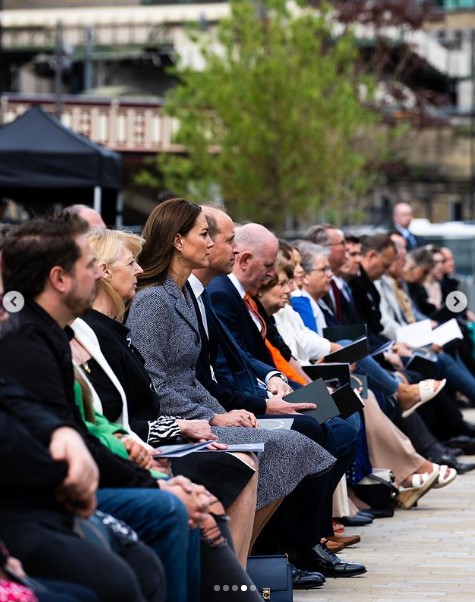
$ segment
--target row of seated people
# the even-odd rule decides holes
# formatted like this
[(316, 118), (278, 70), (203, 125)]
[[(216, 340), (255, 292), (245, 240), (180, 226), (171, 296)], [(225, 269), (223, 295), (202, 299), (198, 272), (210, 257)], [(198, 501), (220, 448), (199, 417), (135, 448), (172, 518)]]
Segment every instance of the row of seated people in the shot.
[[(354, 252), (361, 252), (360, 266), (350, 267), (349, 272), (343, 265), (339, 282), (348, 282), (357, 314), (367, 323), (369, 335), (375, 344), (397, 338), (398, 329), (406, 325), (425, 318), (415, 302), (413, 282), (422, 276), (425, 269), (416, 263), (421, 250), (412, 251), (407, 257), (403, 238), (395, 234), (388, 236), (376, 235), (359, 241), (349, 242)], [(466, 445), (467, 451), (473, 450), (473, 426), (465, 422), (456, 401), (456, 393), (460, 392), (468, 398), (472, 399), (475, 380), (472, 371), (458, 351), (460, 347), (458, 343), (452, 342), (442, 348), (436, 345), (426, 346), (421, 350), (428, 359), (432, 360), (432, 376), (447, 379), (447, 386), (441, 394), (435, 397), (432, 403), (420, 408), (418, 412), (430, 428), (432, 435), (443, 441), (453, 442), (453, 438), (459, 438), (459, 445)], [(407, 364), (414, 350), (408, 345), (400, 344), (392, 348), (398, 355), (391, 355), (388, 359), (394, 367), (399, 369)], [(437, 456), (444, 450), (436, 445), (429, 449), (421, 448), (432, 456)], [(377, 265), (378, 254), (385, 254), (386, 265)], [(458, 467), (455, 460), (447, 458), (462, 473), (467, 467)], [(413, 379), (417, 377), (409, 368), (408, 378)], [(452, 455), (448, 449), (442, 456)], [(326, 314), (331, 321), (331, 311)]]
[[(302, 429), (309, 431), (309, 438), (296, 432), (278, 433), (258, 431), (252, 415), (248, 411), (226, 412), (215, 402), (214, 420), (165, 418), (160, 422), (161, 398), (135, 356), (127, 358), (137, 389), (142, 385), (150, 394), (140, 411), (152, 417), (135, 416), (138, 430), (145, 429), (145, 442), (129, 428), (127, 409), (121, 412), (119, 425), (99, 429), (97, 417), (92, 412), (94, 400), (100, 405), (100, 397), (90, 384), (81, 383), (88, 375), (88, 359), (81, 362), (84, 373), (82, 379), (74, 375), (68, 339), (72, 333), (68, 325), (89, 308), (95, 298), (97, 282), (112, 282), (109, 267), (117, 267), (116, 291), (103, 316), (115, 324), (117, 299), (128, 300), (135, 290), (135, 262), (122, 256), (126, 246), (121, 238), (115, 240), (114, 259), (103, 275), (94, 258), (83, 219), (66, 218), (53, 220), (32, 220), (8, 234), (3, 248), (3, 273), (6, 289), (21, 292), (27, 303), (5, 328), (1, 342), (2, 369), (6, 378), (21, 386), (57, 418), (80, 430), (99, 469), (98, 507), (128, 521), (164, 564), (168, 586), (166, 595), (169, 600), (198, 600), (200, 590), (195, 579), (200, 578), (203, 600), (220, 599), (232, 584), (240, 584), (239, 591), (226, 593), (226, 598), (256, 599), (252, 584), (242, 569), (253, 538), (282, 499), (289, 508), (300, 505), (308, 512), (306, 520), (293, 511), (296, 528), (299, 521), (308, 523), (308, 540), (301, 543), (284, 512), (274, 520), (282, 525), (283, 535), (299, 553), (301, 546), (313, 562), (326, 562), (325, 570), (353, 574), (366, 572), (363, 566), (341, 562), (322, 546), (323, 561), (310, 546), (320, 544), (322, 528), (331, 531), (331, 495), (336, 473), (340, 479), (353, 455), (354, 436), (349, 428), (337, 459), (312, 440), (328, 437), (328, 447), (337, 448), (330, 434), (322, 434), (318, 425), (302, 417)], [(114, 571), (102, 570), (97, 558), (94, 572), (90, 555), (82, 553), (89, 570), (68, 568), (53, 555), (62, 555), (62, 546), (51, 546), (51, 532), (63, 527), (64, 545), (72, 549), (79, 543), (69, 530), (70, 508), (50, 508), (49, 523), (37, 525), (34, 553), (21, 534), (35, 523), (36, 496), (26, 495), (27, 510), (12, 499), (5, 500), (5, 520), (1, 528), (2, 536), (30, 573), (82, 580), (103, 599), (121, 599), (119, 595), (96, 590)], [(248, 455), (243, 459), (227, 454), (203, 454), (181, 464), (180, 473), (187, 471), (218, 493), (230, 518), (230, 531), (214, 495), (166, 472), (170, 467), (150, 459), (151, 443), (173, 440), (179, 436), (212, 442), (218, 439), (209, 422), (220, 424), (215, 428), (222, 438), (233, 441), (265, 443), (266, 448), (259, 456), (259, 480), (254, 457)], [(294, 568), (295, 583), (314, 586), (325, 581), (321, 574)], [(197, 574), (196, 528), (188, 532), (188, 527), (202, 527), (201, 574)], [(168, 252), (175, 269), (190, 261), (175, 251), (175, 240)], [(137, 593), (131, 594), (123, 584), (122, 595), (128, 599), (141, 599)], [(190, 515), (183, 524), (183, 504), (174, 497), (183, 498)], [(268, 386), (278, 388), (283, 379), (270, 377)], [(235, 562), (225, 541), (236, 544)], [(197, 216), (201, 209), (183, 202)], [(118, 435), (113, 442), (102, 429)], [(176, 359), (176, 353), (170, 348), (170, 363)], [(28, 489), (17, 493), (16, 499), (28, 494)], [(170, 232), (170, 223), (163, 223), (164, 232)], [(120, 332), (125, 348), (130, 349), (126, 338)], [(159, 594), (145, 591), (148, 600)], [(199, 339), (196, 331), (194, 342), (197, 351)], [(194, 505), (188, 497), (199, 497)], [(251, 420), (253, 427), (241, 426)], [(140, 587), (149, 580), (140, 578)], [(126, 287), (120, 286), (125, 274)], [(332, 467), (340, 462), (337, 473)], [(90, 430), (85, 432), (88, 417)], [(184, 230), (180, 223), (175, 230)], [(219, 573), (211, 571), (218, 565)]]
[[(68, 600), (181, 601), (222, 599), (228, 584), (239, 584), (239, 591), (225, 592), (228, 599), (260, 600), (259, 596), (233, 549), (233, 539), (223, 505), (207, 489), (182, 476), (172, 476), (167, 465), (152, 459), (146, 446), (148, 461), (127, 439), (117, 438), (108, 450), (96, 432), (88, 432), (85, 417), (92, 418), (87, 390), (75, 376), (69, 344), (69, 323), (91, 306), (100, 274), (86, 236), (89, 227), (83, 219), (72, 217), (30, 220), (7, 235), (3, 252), (5, 286), (24, 295), (25, 307), (4, 324), (1, 346), (2, 383), (1, 402), (3, 471), (0, 522), (0, 534), (12, 556), (21, 560), (25, 569), (32, 578), (47, 578), (84, 586), (91, 597), (82, 599), (73, 592)], [(225, 454), (213, 454), (210, 462), (228, 475), (227, 499), (241, 509), (241, 523), (234, 526), (237, 531), (251, 527), (256, 500), (256, 463), (251, 455), (243, 462)], [(135, 532), (110, 517), (107, 511), (131, 524)], [(41, 598), (40, 584), (34, 582), (34, 596)], [(96, 506), (103, 512), (89, 519)]]
[[(402, 276), (416, 272), (414, 258), (419, 251), (412, 252), (405, 265), (405, 241), (399, 234), (367, 236), (361, 240), (348, 236), (346, 240), (346, 252), (342, 251), (345, 239), (341, 231), (331, 226), (313, 228), (308, 234), (309, 241), (297, 241), (303, 268), (303, 277), (299, 274), (299, 290), (292, 292), (292, 305), (299, 310), (309, 329), (322, 332), (324, 326), (365, 322), (374, 349), (390, 338), (397, 339), (397, 329), (414, 320), (413, 304)], [(461, 472), (473, 469), (475, 465), (458, 463), (456, 456), (462, 452), (473, 453), (473, 425), (466, 423), (455, 401), (455, 391), (460, 390), (469, 395), (473, 385), (473, 376), (458, 354), (450, 355), (434, 345), (431, 349), (424, 349), (424, 354), (432, 357), (433, 375), (447, 379), (448, 387), (436, 395), (432, 403), (423, 406), (419, 403), (416, 415), (401, 421), (390, 406), (382, 406), (396, 423), (410, 438), (418, 452), (430, 460), (448, 464)], [(394, 345), (392, 353), (385, 353), (383, 363), (401, 375), (413, 351), (406, 345)], [(370, 384), (374, 379), (374, 374), (361, 364), (357, 371), (367, 374)], [(453, 450), (443, 445), (440, 440), (448, 439), (448, 445), (460, 445), (464, 450)], [(406, 376), (414, 381), (419, 376), (408, 369)], [(276, 322), (285, 328), (284, 318), (276, 314)], [(292, 347), (294, 353), (299, 353), (298, 347)]]
[[(355, 576), (367, 571), (361, 564), (345, 562), (329, 550), (329, 544), (344, 545), (345, 539), (334, 535), (332, 520), (332, 494), (354, 459), (363, 416), (357, 414), (346, 420), (335, 418), (321, 426), (282, 397), (307, 381), (295, 353), (286, 360), (287, 349), (270, 339), (273, 323), (259, 312), (258, 304), (275, 287), (285, 288), (279, 280), (273, 284), (279, 241), (262, 226), (251, 224), (236, 229), (227, 214), (209, 207), (200, 208), (182, 199), (173, 199), (155, 207), (141, 237), (100, 228), (87, 232), (88, 226), (80, 219), (66, 216), (55, 220), (33, 220), (8, 234), (3, 249), (3, 273), (6, 289), (23, 293), (26, 307), (12, 318), (0, 343), (2, 373), (42, 401), (41, 408), (80, 432), (99, 468), (98, 508), (128, 522), (163, 563), (166, 576), (154, 592), (140, 592), (147, 599), (156, 599), (157, 589), (169, 600), (198, 600), (201, 582), (202, 600), (220, 599), (224, 595), (253, 601), (255, 589), (243, 569), (250, 549), (265, 553), (286, 552), (293, 563), (294, 585), (308, 588), (323, 584), (326, 576)], [(447, 485), (456, 473), (419, 456), (375, 402), (364, 413), (368, 443), (373, 432), (373, 466), (396, 454), (389, 450), (389, 437), (378, 437), (378, 421), (393, 431), (393, 444), (401, 455), (401, 468), (394, 467), (402, 489), (401, 504), (408, 508), (431, 488)], [(418, 417), (413, 408), (441, 391), (445, 381), (427, 381), (424, 386), (402, 382), (375, 362), (364, 360), (369, 379), (382, 397), (394, 396), (409, 423)], [(15, 528), (8, 529), (6, 521), (0, 522), (0, 534), (33, 575), (80, 581), (77, 570), (58, 574), (57, 562), (45, 552), (32, 554), (20, 535), (25, 527), (25, 509), (9, 501), (3, 514), (16, 514)], [(181, 440), (209, 441), (216, 450), (194, 454), (168, 464), (151, 453), (163, 443)], [(260, 415), (292, 416), (292, 430), (276, 432), (258, 428)], [(264, 451), (256, 456), (221, 453), (226, 443), (264, 443)], [(52, 512), (51, 524), (40, 528), (51, 531), (75, 509), (64, 505)], [(329, 342), (307, 328), (305, 337), (324, 354)], [(188, 514), (170, 517), (170, 501)], [(111, 572), (89, 571), (102, 583)], [(199, 533), (191, 527), (201, 527), (201, 567), (198, 562)], [(181, 526), (181, 546), (171, 528)], [(64, 524), (64, 536), (71, 545), (69, 524)], [(213, 572), (217, 562), (229, 570)], [(120, 323), (130, 302), (126, 324)], [(98, 583), (82, 583), (94, 591)], [(133, 568), (137, 574), (143, 563), (138, 561)], [(38, 502), (29, 496), (32, 508)], [(328, 266), (319, 272), (329, 275)]]

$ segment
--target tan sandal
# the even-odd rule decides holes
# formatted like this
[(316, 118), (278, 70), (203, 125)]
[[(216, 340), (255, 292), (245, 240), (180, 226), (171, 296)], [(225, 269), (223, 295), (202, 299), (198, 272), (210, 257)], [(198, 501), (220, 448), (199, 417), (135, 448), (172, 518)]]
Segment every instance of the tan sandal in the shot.
[(433, 486), (434, 489), (442, 488), (448, 485), (456, 478), (457, 474), (456, 470), (445, 465), (439, 465), (433, 462), (434, 472), (438, 473), (438, 477), (436, 482)]
[(420, 400), (413, 405), (409, 408), (402, 412), (402, 417), (406, 418), (416, 411), (420, 406), (434, 398), (444, 387), (446, 383), (446, 379), (440, 380), (434, 390), (434, 385), (437, 381), (433, 379), (427, 379), (419, 382), (419, 388)]
[(411, 487), (400, 487), (399, 492), (396, 496), (396, 503), (404, 509), (409, 509), (414, 506), (416, 502), (432, 488), (436, 482), (439, 476), (438, 470), (431, 473), (417, 473), (413, 474), (411, 479), (412, 485)]

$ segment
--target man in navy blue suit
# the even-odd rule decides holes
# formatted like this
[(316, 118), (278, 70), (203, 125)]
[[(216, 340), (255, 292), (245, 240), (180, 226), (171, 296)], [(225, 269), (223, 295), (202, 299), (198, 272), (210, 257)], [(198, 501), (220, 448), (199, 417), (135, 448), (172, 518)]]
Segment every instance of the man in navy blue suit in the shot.
[[(254, 375), (261, 398), (265, 400), (264, 413), (276, 413), (294, 418), (293, 428), (312, 438), (337, 457), (337, 463), (333, 471), (331, 488), (332, 492), (352, 460), (356, 447), (356, 431), (342, 419), (334, 419), (321, 427), (314, 419), (296, 413), (294, 404), (289, 404), (282, 399), (289, 387), (279, 374), (263, 341), (259, 321), (245, 305), (244, 298), (246, 294), (254, 295), (262, 283), (273, 276), (278, 247), (278, 241), (271, 232), (256, 223), (239, 228), (236, 242), (232, 220), (223, 212), (213, 208), (203, 207), (210, 226), (210, 235), (216, 244), (210, 251), (209, 267), (193, 272), (202, 284), (207, 286), (214, 309), (205, 311), (213, 323), (216, 319), (215, 309), (223, 329), (217, 335), (231, 340), (235, 356), (240, 356), (245, 371)], [(295, 565), (304, 569), (319, 570), (333, 576), (349, 576), (363, 572), (361, 565), (343, 563), (335, 556), (330, 560), (323, 547), (318, 543), (307, 557), (289, 556)], [(217, 354), (222, 361), (214, 366), (217, 380), (232, 388), (239, 376), (238, 371), (226, 370), (230, 355), (219, 348)], [(328, 517), (331, 517), (331, 496), (328, 497)], [(274, 398), (266, 399), (266, 390), (276, 394)], [(334, 563), (328, 572), (324, 570), (327, 563)], [(211, 344), (212, 334), (211, 328), (208, 337)], [(217, 342), (213, 343), (218, 347), (224, 347)], [(274, 389), (272, 380), (276, 380)]]

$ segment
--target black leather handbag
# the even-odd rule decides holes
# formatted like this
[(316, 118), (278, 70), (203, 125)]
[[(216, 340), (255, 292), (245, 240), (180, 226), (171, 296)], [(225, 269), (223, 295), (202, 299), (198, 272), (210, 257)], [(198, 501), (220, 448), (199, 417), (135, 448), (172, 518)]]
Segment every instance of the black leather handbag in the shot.
[(395, 479), (391, 470), (387, 469), (373, 469), (373, 473), (368, 475), (357, 484), (352, 487), (357, 497), (374, 509), (385, 512), (382, 516), (391, 517), (394, 515), (394, 510), (396, 497), (399, 492), (398, 488), (393, 484)]
[(256, 586), (263, 599), (273, 602), (292, 602), (293, 598), (293, 587), (291, 569), (286, 555), (270, 555), (268, 556), (249, 556), (247, 562), (247, 571), (250, 577)]

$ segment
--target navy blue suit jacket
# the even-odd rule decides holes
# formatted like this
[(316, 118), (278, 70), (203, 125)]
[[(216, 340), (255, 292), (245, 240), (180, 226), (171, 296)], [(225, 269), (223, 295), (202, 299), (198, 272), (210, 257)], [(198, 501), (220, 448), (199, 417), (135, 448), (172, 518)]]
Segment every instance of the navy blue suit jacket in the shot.
[[(243, 300), (233, 284), (227, 276), (222, 276), (213, 279), (207, 288), (211, 298), (215, 312), (231, 333), (242, 352), (246, 357), (256, 376), (263, 381), (268, 373), (276, 370), (274, 363), (259, 330), (251, 317)], [(226, 369), (222, 357), (218, 354), (217, 365), (219, 370)]]
[[(231, 334), (220, 322), (216, 314), (205, 305), (208, 329), (208, 335), (204, 329), (201, 314), (191, 286), (187, 285), (187, 289), (193, 302), (199, 325), (201, 338), (201, 350), (196, 367), (197, 377), (201, 383), (223, 406), (227, 411), (244, 408), (258, 415), (266, 413), (266, 392), (259, 393), (257, 389), (257, 381), (256, 377), (248, 365), (246, 358), (242, 355)], [(228, 372), (224, 381), (220, 379), (220, 375), (216, 362), (219, 351), (226, 362)], [(218, 381), (214, 380), (209, 366), (212, 366)], [(227, 379), (231, 377), (231, 382)]]

